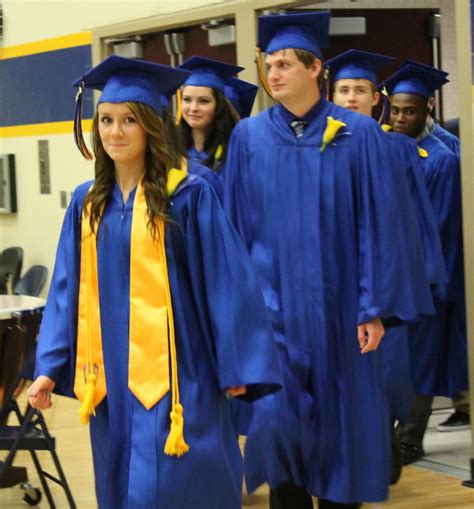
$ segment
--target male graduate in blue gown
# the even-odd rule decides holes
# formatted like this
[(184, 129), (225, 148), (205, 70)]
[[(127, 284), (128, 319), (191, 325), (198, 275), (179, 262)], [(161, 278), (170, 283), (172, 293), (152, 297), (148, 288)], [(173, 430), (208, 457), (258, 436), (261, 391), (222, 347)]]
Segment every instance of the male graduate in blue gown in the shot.
[(321, 97), (319, 86), (323, 59), (320, 47), (327, 45), (329, 12), (259, 17), (259, 47), (266, 52), (268, 87), (278, 104), (257, 116), (242, 120), (233, 131), (226, 168), (224, 198), (226, 210), (245, 242), (257, 272), (277, 340), (285, 385), (278, 397), (266, 397), (255, 406), (246, 444), (246, 482), (250, 492), (266, 481), (271, 486), (270, 504), (271, 508), (296, 509), (313, 507), (311, 495), (319, 497), (319, 508), (343, 507), (358, 508), (361, 502), (385, 500), (389, 481), (389, 436), (387, 408), (376, 349), (384, 333), (383, 323), (407, 322), (432, 312), (432, 303), (406, 182), (398, 178), (386, 153), (384, 135), (375, 121), (329, 103)]
[[(428, 105), (430, 110), (430, 114), (427, 118), (426, 126), (429, 132), (444, 143), (454, 154), (460, 160), (459, 119), (452, 119), (445, 122), (443, 128), (439, 123), (433, 119), (432, 115), (435, 105), (435, 98), (433, 95), (429, 100)], [(454, 411), (446, 420), (439, 423), (437, 427), (438, 431), (446, 432), (466, 430), (470, 428), (470, 416), (469, 391), (459, 391), (452, 397)], [(435, 69), (430, 66), (426, 66), (431, 70), (447, 78), (448, 73), (440, 69)], [(407, 60), (406, 62), (410, 63), (415, 61)], [(418, 67), (422, 64), (417, 63)]]
[[(409, 188), (419, 227), (419, 235), (422, 242), (427, 276), (432, 288), (446, 283), (446, 274), (435, 214), (428, 195), (421, 158), (415, 140), (403, 135), (390, 132), (385, 136), (388, 143), (387, 151), (394, 159), (395, 166), (399, 169), (401, 177), (405, 176)], [(401, 461), (400, 446), (394, 426), (398, 423), (405, 424), (408, 420), (415, 398), (415, 394), (411, 380), (409, 359), (408, 330), (406, 326), (391, 327), (387, 330), (379, 350), (382, 361), (383, 374), (390, 415), (392, 439), (392, 461), (391, 484), (396, 484), (401, 474)], [(380, 94), (377, 90), (377, 81), (376, 70), (394, 61), (393, 57), (351, 49), (326, 61), (325, 65), (329, 70), (332, 86), (332, 97), (335, 104), (371, 117), (372, 111), (380, 99)]]
[[(440, 140), (454, 153), (456, 157), (460, 158), (460, 142), (458, 134), (454, 134), (447, 129), (443, 127), (436, 121), (435, 121), (431, 115), (435, 107), (435, 96), (429, 97), (428, 106), (430, 114), (427, 117), (426, 126), (430, 133)], [(412, 64), (426, 69), (431, 72), (436, 73), (441, 77), (447, 78), (449, 73), (440, 69), (408, 59), (403, 64)]]
[(424, 170), (429, 194), (436, 214), (449, 283), (435, 295), (436, 316), (423, 319), (420, 323), (410, 326), (409, 336), (412, 378), (417, 396), (409, 422), (401, 431), (402, 458), (405, 465), (421, 458), (424, 454), (422, 443), (431, 410), (432, 398), (437, 395), (452, 397), (459, 391), (466, 390), (468, 386), (462, 238), (461, 198), (459, 160), (437, 137), (430, 133), (425, 123), (429, 112), (429, 101), (435, 91), (448, 81), (438, 70), (414, 63), (410, 63), (403, 66), (384, 83), (391, 95), (390, 122), (395, 132), (401, 133), (416, 139), (419, 145), (426, 150), (427, 156), (424, 160)]

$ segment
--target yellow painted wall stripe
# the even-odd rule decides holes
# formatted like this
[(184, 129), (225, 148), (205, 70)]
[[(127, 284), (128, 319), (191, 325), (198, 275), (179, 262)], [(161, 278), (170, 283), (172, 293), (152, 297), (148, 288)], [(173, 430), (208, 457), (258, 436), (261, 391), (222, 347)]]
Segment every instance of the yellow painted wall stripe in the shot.
[[(34, 124), (19, 126), (0, 127), (0, 138), (20, 137), (27, 136), (37, 136), (61, 134), (73, 134), (73, 121), (65, 121), (63, 122), (54, 122), (50, 123)], [(92, 130), (92, 119), (87, 120), (83, 120), (83, 130), (87, 132)]]
[(33, 42), (14, 46), (0, 48), (0, 60), (36, 54), (51, 51), (92, 44), (92, 32), (81, 32), (64, 36), (48, 39)]

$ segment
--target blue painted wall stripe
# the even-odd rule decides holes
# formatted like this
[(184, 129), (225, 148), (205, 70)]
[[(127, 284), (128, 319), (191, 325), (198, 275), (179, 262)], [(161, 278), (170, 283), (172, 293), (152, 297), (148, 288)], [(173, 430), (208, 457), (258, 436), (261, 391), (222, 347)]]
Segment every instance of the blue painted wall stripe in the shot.
[[(31, 55), (0, 60), (0, 127), (16, 126), (41, 123), (47, 123), (73, 120), (75, 109), (75, 92), (71, 82), (91, 67), (91, 45), (80, 46)], [(83, 118), (92, 118), (93, 110), (92, 92), (88, 91), (85, 96)]]

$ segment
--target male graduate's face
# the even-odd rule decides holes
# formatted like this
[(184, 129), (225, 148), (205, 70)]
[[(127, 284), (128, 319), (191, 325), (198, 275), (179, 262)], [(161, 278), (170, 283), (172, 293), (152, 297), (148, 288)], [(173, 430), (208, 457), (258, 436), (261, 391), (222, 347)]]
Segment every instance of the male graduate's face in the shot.
[(390, 123), (394, 131), (412, 137), (416, 137), (422, 132), (425, 127), (428, 113), (429, 113), (427, 99), (414, 94), (408, 94), (400, 93), (392, 96), (390, 110)]
[(368, 79), (341, 79), (335, 82), (333, 96), (333, 102), (338, 105), (345, 108), (368, 116), (372, 116), (372, 108), (379, 103), (380, 94), (374, 90), (374, 86)]
[(312, 89), (317, 86), (316, 80), (321, 70), (321, 62), (316, 59), (310, 67), (306, 67), (303, 62), (298, 59), (293, 49), (283, 49), (267, 55), (265, 61), (268, 80), (274, 99), (280, 102), (291, 101), (303, 97)]

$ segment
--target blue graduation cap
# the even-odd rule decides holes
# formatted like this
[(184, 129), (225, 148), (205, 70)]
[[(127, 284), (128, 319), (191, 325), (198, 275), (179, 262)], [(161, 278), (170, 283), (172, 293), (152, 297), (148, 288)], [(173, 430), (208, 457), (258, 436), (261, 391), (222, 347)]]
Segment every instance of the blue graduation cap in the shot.
[(268, 53), (272, 53), (284, 49), (300, 49), (308, 51), (322, 59), (322, 55), (321, 48), (327, 48), (329, 41), (329, 25), (330, 13), (322, 11), (320, 12), (310, 12), (291, 14), (262, 16), (258, 18), (258, 24), (259, 40), (258, 45), (261, 51)]
[(232, 78), (225, 84), (225, 95), (232, 103), (241, 118), (249, 117), (258, 91), (258, 86), (254, 84), (236, 78)]
[(224, 93), (225, 82), (245, 68), (220, 61), (198, 56), (193, 56), (178, 67), (191, 72), (191, 74), (186, 81), (184, 85), (209, 87)]
[(423, 68), (433, 72), (437, 73), (441, 76), (447, 77), (450, 74), (447, 72), (442, 70), (426, 64), (415, 61), (410, 59), (406, 59), (402, 64), (401, 67), (403, 67), (406, 65), (411, 64), (421, 68)]
[(103, 91), (97, 104), (108, 102), (112, 103), (131, 102), (140, 102), (149, 106), (159, 115), (161, 111), (160, 94), (167, 95), (173, 93), (186, 79), (191, 74), (187, 71), (151, 62), (111, 55), (87, 72), (72, 84), (76, 87), (92, 88)]
[(138, 102), (148, 105), (160, 116), (162, 109), (160, 94), (167, 95), (171, 93), (183, 83), (189, 75), (188, 71), (174, 68), (156, 63), (122, 57), (112, 54), (73, 82), (73, 86), (80, 87), (76, 99), (76, 111), (74, 123), (74, 133), (76, 144), (83, 155), (88, 159), (92, 159), (92, 155), (87, 148), (82, 136), (82, 99), (84, 87), (103, 91), (97, 104), (108, 102), (112, 103), (133, 102)]
[(390, 95), (401, 93), (418, 95), (427, 99), (433, 95), (435, 91), (445, 84), (449, 82), (444, 73), (440, 74), (439, 70), (425, 64), (420, 64), (413, 62), (403, 66), (395, 73), (384, 81), (382, 86), (385, 86)]
[(379, 54), (354, 49), (350, 49), (326, 61), (324, 65), (329, 68), (334, 82), (343, 79), (367, 79), (375, 84), (377, 83), (376, 70), (396, 60), (396, 58)]

